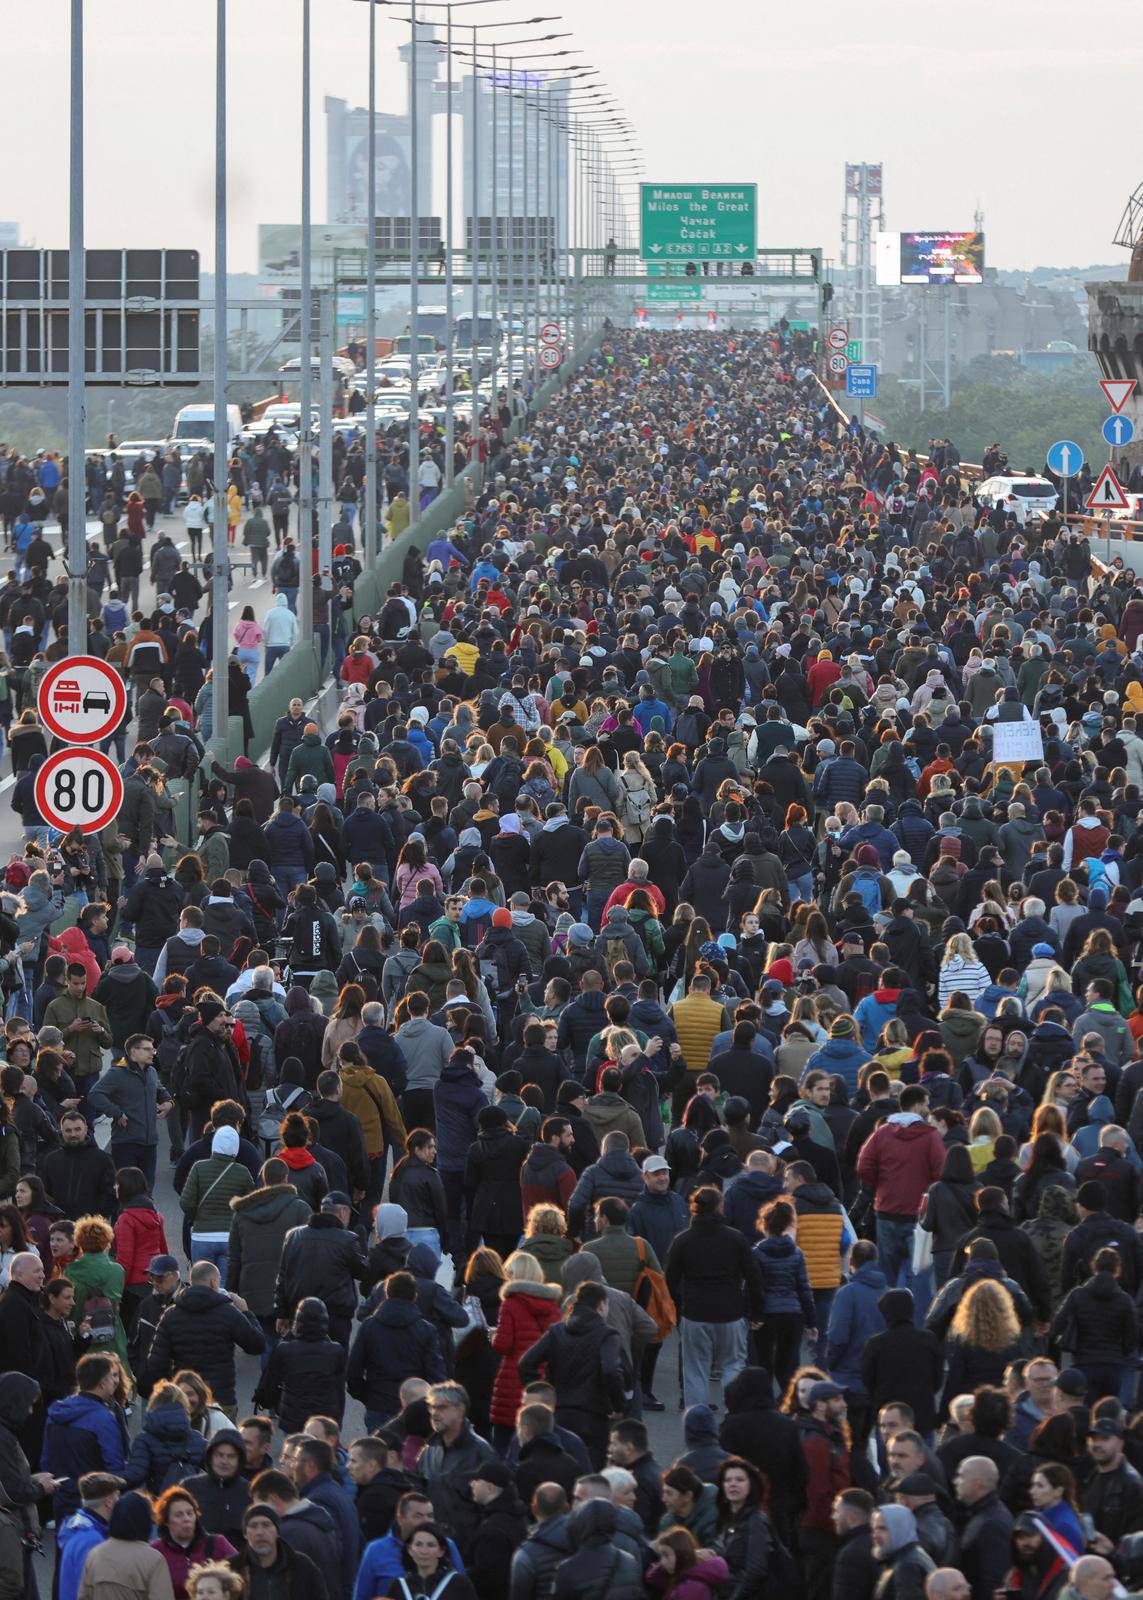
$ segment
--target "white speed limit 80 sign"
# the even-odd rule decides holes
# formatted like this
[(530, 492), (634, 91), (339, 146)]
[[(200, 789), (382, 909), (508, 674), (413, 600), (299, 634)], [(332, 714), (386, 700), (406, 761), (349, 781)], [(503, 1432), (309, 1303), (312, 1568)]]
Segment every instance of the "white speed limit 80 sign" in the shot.
[(53, 827), (65, 832), (77, 828), (86, 834), (98, 832), (115, 818), (122, 805), (124, 793), (123, 781), (115, 763), (98, 749), (83, 748), (57, 751), (46, 759), (37, 772), (34, 787), (36, 804), (44, 820)]

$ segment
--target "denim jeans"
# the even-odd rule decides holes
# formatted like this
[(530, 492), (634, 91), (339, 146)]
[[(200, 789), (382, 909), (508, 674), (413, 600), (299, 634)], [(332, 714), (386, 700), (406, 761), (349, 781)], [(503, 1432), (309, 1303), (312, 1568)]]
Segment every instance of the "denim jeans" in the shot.
[(723, 1323), (708, 1323), (693, 1321), (683, 1317), (681, 1323), (684, 1406), (709, 1404), (710, 1375), (717, 1362), (724, 1390), (747, 1364), (747, 1323), (745, 1319)]
[(191, 1263), (202, 1261), (211, 1261), (218, 1267), (223, 1283), (226, 1279), (228, 1248), (228, 1240), (208, 1240), (195, 1235), (192, 1230), (191, 1237)]
[(426, 1227), (424, 1228), (406, 1228), (406, 1235), (411, 1245), (424, 1244), (430, 1247), (439, 1261), (442, 1255), (442, 1249), (439, 1231), (435, 1228)]
[(276, 646), (264, 645), (264, 672), (267, 677), (278, 661), (288, 653), (288, 646)]
[(812, 872), (796, 876), (787, 874), (787, 880), (790, 899), (792, 903), (797, 901), (810, 902), (813, 898), (813, 881)]
[(878, 1263), (885, 1275), (887, 1287), (891, 1289), (900, 1285), (913, 1289), (912, 1253), (916, 1219), (895, 1218), (878, 1215), (876, 1219), (876, 1241), (878, 1252)]

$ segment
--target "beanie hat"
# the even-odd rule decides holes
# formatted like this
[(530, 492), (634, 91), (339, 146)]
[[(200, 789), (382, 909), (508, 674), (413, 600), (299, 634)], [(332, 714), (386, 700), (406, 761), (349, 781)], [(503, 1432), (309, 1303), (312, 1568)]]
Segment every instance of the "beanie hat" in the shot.
[(1089, 1180), (1079, 1186), (1076, 1195), (1077, 1204), (1088, 1211), (1100, 1212), (1106, 1209), (1107, 1201), (1107, 1191), (1103, 1183), (1097, 1180)]
[(568, 936), (568, 943), (575, 945), (588, 945), (594, 940), (594, 932), (588, 924), (577, 922), (571, 926)]
[(793, 984), (794, 978), (793, 966), (790, 960), (786, 958), (780, 958), (771, 964), (767, 976), (772, 979), (777, 981), (787, 987)]
[(477, 1126), (480, 1131), (490, 1130), (505, 1127), (508, 1123), (508, 1116), (501, 1105), (486, 1105), (479, 1110), (477, 1118)]
[(1034, 945), (1031, 953), (1034, 958), (1053, 958), (1055, 954), (1053, 947), (1049, 944), (1042, 942)]
[(274, 1524), (275, 1528), (280, 1530), (281, 1522), (279, 1515), (269, 1504), (262, 1502), (255, 1502), (248, 1506), (243, 1515), (243, 1528), (245, 1529), (249, 1522), (256, 1517), (262, 1517), (268, 1519)]
[(577, 1100), (586, 1096), (586, 1088), (577, 1080), (569, 1079), (561, 1083), (557, 1091), (556, 1100), (557, 1108), (573, 1104)]
[(492, 926), (501, 928), (506, 927), (510, 928), (512, 924), (511, 912), (505, 908), (498, 908), (493, 912), (492, 921)]
[(200, 1021), (204, 1025), (208, 1025), (224, 1013), (225, 1009), (224, 1003), (215, 996), (210, 996), (200, 999), (197, 1003), (197, 1009)]
[(831, 1038), (851, 1038), (855, 1036), (855, 1026), (854, 1019), (845, 1013), (834, 1018), (829, 1030)]
[(858, 866), (879, 866), (880, 858), (876, 848), (868, 844), (863, 844), (858, 849), (856, 855)]
[(236, 1129), (232, 1127), (221, 1127), (214, 1132), (211, 1143), (211, 1155), (219, 1155), (234, 1158), (239, 1154), (239, 1135)]

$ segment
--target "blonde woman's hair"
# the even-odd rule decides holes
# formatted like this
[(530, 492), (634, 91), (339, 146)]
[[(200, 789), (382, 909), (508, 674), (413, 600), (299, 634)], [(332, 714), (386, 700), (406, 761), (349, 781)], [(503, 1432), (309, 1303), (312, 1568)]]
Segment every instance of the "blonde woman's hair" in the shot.
[(534, 1255), (522, 1250), (516, 1250), (508, 1257), (504, 1264), (507, 1283), (516, 1282), (539, 1283), (543, 1281), (543, 1274), (539, 1263)]
[(951, 1325), (951, 1336), (990, 1352), (998, 1353), (1012, 1348), (1020, 1339), (1020, 1328), (1009, 1293), (999, 1284), (985, 1280), (977, 1283), (966, 1293), (958, 1306)]
[(194, 1566), (187, 1577), (186, 1588), (190, 1600), (196, 1600), (200, 1581), (212, 1579), (216, 1581), (230, 1600), (241, 1600), (245, 1592), (245, 1584), (243, 1578), (224, 1563), (213, 1561)]
[(176, 1404), (182, 1407), (189, 1418), (190, 1412), (190, 1407), (184, 1392), (174, 1381), (164, 1381), (155, 1386), (147, 1403), (147, 1411), (151, 1412), (161, 1406)]
[(630, 1045), (637, 1045), (638, 1041), (635, 1035), (630, 1029), (618, 1025), (614, 1025), (604, 1030), (603, 1041), (612, 1060), (617, 1061), (621, 1051)]
[(1029, 1141), (1032, 1145), (1041, 1133), (1050, 1133), (1056, 1136), (1062, 1141), (1066, 1142), (1066, 1125), (1063, 1115), (1058, 1106), (1049, 1100), (1038, 1106), (1033, 1115)]
[(966, 961), (973, 961), (977, 959), (974, 945), (968, 933), (955, 933), (949, 940), (945, 952), (944, 963), (948, 962), (951, 957), (957, 956)]
[(909, 1044), (909, 1037), (907, 1028), (903, 1020), (898, 1017), (892, 1017), (884, 1024), (877, 1042), (877, 1049), (889, 1047), (896, 1048)]
[(987, 1106), (982, 1106), (973, 1114), (970, 1124), (970, 1139), (974, 1140), (979, 1136), (995, 1139), (1003, 1133), (1003, 1126), (999, 1117), (993, 1109)]
[(557, 1206), (545, 1202), (531, 1207), (526, 1218), (525, 1237), (531, 1238), (540, 1235), (566, 1236), (567, 1226), (565, 1213)]

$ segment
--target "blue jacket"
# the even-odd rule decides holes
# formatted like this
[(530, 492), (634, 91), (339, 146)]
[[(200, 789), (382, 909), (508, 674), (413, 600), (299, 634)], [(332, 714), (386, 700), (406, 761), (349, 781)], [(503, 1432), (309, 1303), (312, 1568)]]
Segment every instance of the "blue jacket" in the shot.
[(76, 1600), (87, 1554), (108, 1538), (108, 1524), (91, 1511), (79, 1510), (60, 1525), (57, 1536), (59, 1555), (58, 1600)]
[(808, 1059), (803, 1074), (811, 1070), (824, 1070), (831, 1074), (838, 1074), (844, 1079), (848, 1095), (851, 1101), (857, 1090), (859, 1069), (871, 1059), (869, 1052), (854, 1039), (831, 1038)]
[(802, 1314), (807, 1327), (816, 1327), (816, 1309), (804, 1256), (798, 1246), (787, 1236), (764, 1238), (753, 1250), (761, 1273), (765, 1312), (769, 1314)]
[[(750, 1049), (764, 1058), (771, 1068), (775, 1068), (776, 1062), (773, 1046), (765, 1034), (757, 1032), (751, 1043)], [(718, 1055), (730, 1050), (733, 1046), (733, 1030), (728, 1029), (717, 1034), (712, 1042), (709, 1059), (713, 1060)]]
[(362, 1324), (350, 1352), (346, 1381), (348, 1392), (363, 1403), (366, 1410), (387, 1417), (395, 1415), (400, 1408), (400, 1386), (406, 1379), (415, 1375), (437, 1383), (447, 1376), (437, 1330), (412, 1301), (386, 1299)]
[(477, 1116), (489, 1102), (477, 1077), (469, 1067), (458, 1063), (446, 1063), (433, 1090), (438, 1147), (438, 1171), (462, 1172), (466, 1166), (470, 1145), (477, 1135)]
[(205, 1443), (203, 1437), (191, 1428), (185, 1410), (181, 1405), (169, 1404), (160, 1406), (146, 1413), (142, 1430), (133, 1440), (124, 1476), (129, 1487), (137, 1487), (152, 1492), (162, 1489), (164, 1476), (171, 1464), (184, 1463), (184, 1469), (178, 1476), (185, 1477), (202, 1468)]
[(689, 1226), (689, 1216), (687, 1204), (680, 1195), (669, 1189), (665, 1194), (645, 1193), (631, 1208), (628, 1219), (629, 1231), (647, 1242), (660, 1262), (665, 1262), (672, 1239)]
[(757, 1218), (760, 1208), (783, 1193), (782, 1179), (776, 1175), (753, 1171), (743, 1171), (728, 1184), (724, 1193), (723, 1215), (726, 1222), (738, 1229), (751, 1243), (761, 1240), (762, 1235), (757, 1226)]
[(333, 1521), (337, 1531), (341, 1563), (342, 1591), (347, 1600), (352, 1596), (359, 1555), (360, 1528), (353, 1501), (345, 1489), (341, 1487), (330, 1473), (321, 1473), (310, 1482), (305, 1492), (305, 1498), (326, 1510)]
[(831, 1308), (827, 1344), (822, 1360), (835, 1382), (862, 1394), (866, 1393), (861, 1376), (863, 1350), (868, 1340), (885, 1329), (885, 1321), (877, 1302), (887, 1287), (884, 1273), (875, 1262), (867, 1262), (857, 1269), (852, 1279), (837, 1292)]
[(352, 812), (343, 825), (341, 833), (341, 843), (348, 859), (354, 862), (367, 860), (373, 868), (379, 868), (387, 876), (391, 835), (387, 820), (375, 810), (358, 808)]
[(886, 874), (891, 867), (894, 853), (901, 847), (898, 839), (881, 824), (874, 822), (865, 822), (845, 828), (838, 838), (841, 849), (853, 854), (863, 844), (872, 845), (878, 852), (881, 871)]
[(649, 1037), (658, 1035), (663, 1041), (665, 1046), (677, 1041), (677, 1031), (672, 1020), (657, 1000), (644, 998), (636, 1001), (631, 1007), (629, 1014), (629, 1022), (631, 1026), (645, 1032)]
[(267, 863), (272, 873), (286, 871), (307, 874), (313, 865), (314, 857), (312, 837), (297, 812), (279, 813), (274, 815), (264, 828), (267, 845)]
[(989, 985), (977, 998), (974, 1005), (976, 1010), (990, 1021), (994, 1018), (1000, 1001), (1004, 999), (1017, 998), (1012, 991), (994, 982)]
[(673, 725), (673, 713), (664, 702), (656, 698), (637, 701), (632, 714), (633, 718), (644, 735), (650, 730), (653, 719), (658, 716), (662, 721), (664, 734), (669, 734)]
[[(370, 1542), (364, 1550), (354, 1592), (354, 1600), (373, 1600), (374, 1596), (385, 1594), (393, 1579), (405, 1575), (403, 1560), (403, 1543), (395, 1531)], [(465, 1569), (459, 1551), (452, 1539), (447, 1539), (448, 1554), (453, 1567), (462, 1574)]]
[[(854, 1014), (859, 1030), (862, 1044), (867, 1051), (872, 1052), (876, 1047), (878, 1038), (885, 1023), (897, 1015), (897, 1001), (899, 991), (878, 991), (866, 996), (859, 1002)], [(878, 999), (879, 994), (892, 994), (892, 1000)]]
[(54, 1497), (54, 1510), (57, 1526), (79, 1506), (79, 1478), (87, 1473), (97, 1471), (121, 1474), (126, 1462), (128, 1439), (125, 1424), (117, 1413), (91, 1395), (78, 1393), (54, 1403), (48, 1408), (41, 1468), (67, 1481)]
[(408, 726), (407, 739), (420, 754), (426, 765), (435, 759), (437, 753), (430, 739), (417, 723), (411, 722)]

